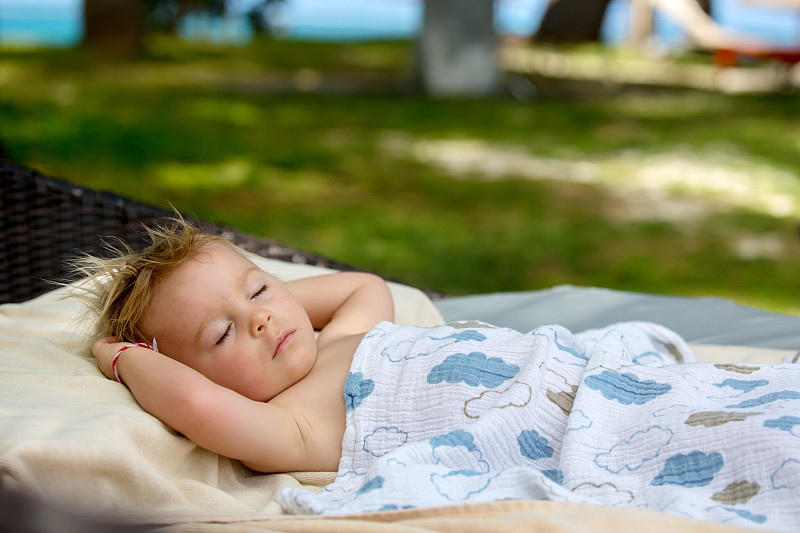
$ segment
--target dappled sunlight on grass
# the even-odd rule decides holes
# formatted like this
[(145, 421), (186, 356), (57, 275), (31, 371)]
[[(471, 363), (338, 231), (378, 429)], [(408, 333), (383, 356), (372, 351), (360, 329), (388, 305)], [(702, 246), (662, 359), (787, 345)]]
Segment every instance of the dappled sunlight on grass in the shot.
[(631, 119), (656, 119), (660, 118), (672, 120), (681, 119), (683, 120), (706, 116), (715, 113), (729, 113), (726, 102), (713, 93), (695, 93), (685, 94), (668, 94), (655, 98), (651, 95), (645, 94), (635, 94), (609, 98), (607, 104), (610, 110), (614, 110)]
[(612, 171), (607, 182), (628, 183), (647, 189), (655, 189), (673, 193), (703, 197), (711, 201), (749, 209), (780, 217), (800, 215), (800, 176), (795, 169), (779, 168), (757, 157), (749, 157), (736, 150), (731, 150), (726, 147), (721, 149), (697, 150), (687, 146), (680, 146), (673, 150), (660, 153), (646, 154), (634, 152), (623, 152), (618, 160), (619, 168)]
[(252, 164), (242, 160), (232, 160), (227, 162), (218, 164), (187, 164), (169, 163), (161, 165), (153, 169), (153, 176), (156, 184), (166, 189), (188, 190), (186, 189), (216, 190), (234, 189), (245, 185), (253, 171)]
[(197, 119), (208, 121), (212, 123), (217, 122), (227, 123), (235, 126), (252, 127), (261, 126), (266, 118), (263, 112), (258, 106), (244, 102), (228, 102), (210, 98), (196, 98), (187, 100), (184, 104), (187, 108), (186, 112)]
[[(431, 100), (408, 92), (330, 91), (330, 76), (358, 79), (408, 76), (412, 49), (409, 43), (315, 43), (261, 42), (239, 49), (183, 43), (157, 38), (144, 59), (104, 64), (78, 52), (38, 51), (5, 53), (0, 59), (0, 136), (9, 159), (98, 189), (106, 189), (248, 231), (422, 286), (455, 294), (537, 289), (565, 283), (672, 294), (723, 296), (777, 310), (798, 312), (800, 247), (795, 223), (799, 217), (800, 102), (795, 97), (737, 97), (709, 93), (636, 91), (604, 95), (544, 94), (524, 105), (512, 100)], [(299, 90), (297, 72), (314, 72), (312, 93)]]
[[(779, 168), (758, 157), (750, 157), (726, 145), (702, 149), (685, 145), (661, 147), (648, 153), (633, 148), (602, 157), (588, 157), (577, 154), (573, 157), (544, 157), (531, 152), (523, 147), (489, 143), (478, 139), (462, 140), (403, 140), (396, 137), (387, 140), (386, 147), (396, 154), (404, 142), (407, 155), (425, 163), (436, 165), (452, 175), (487, 180), (506, 179), (512, 177), (599, 184), (627, 197), (639, 197), (642, 202), (672, 199), (674, 205), (684, 198), (690, 203), (696, 197), (709, 203), (745, 208), (779, 217), (800, 216), (800, 177), (796, 169)], [(687, 211), (675, 210), (676, 218)]]

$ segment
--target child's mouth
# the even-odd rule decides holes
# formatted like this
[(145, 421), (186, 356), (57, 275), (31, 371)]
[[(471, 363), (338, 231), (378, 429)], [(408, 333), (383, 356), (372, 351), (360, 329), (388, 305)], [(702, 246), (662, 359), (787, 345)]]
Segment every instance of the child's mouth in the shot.
[(281, 336), (277, 344), (276, 345), (273, 357), (274, 358), (285, 352), (289, 345), (292, 341), (294, 337), (294, 331), (293, 331)]

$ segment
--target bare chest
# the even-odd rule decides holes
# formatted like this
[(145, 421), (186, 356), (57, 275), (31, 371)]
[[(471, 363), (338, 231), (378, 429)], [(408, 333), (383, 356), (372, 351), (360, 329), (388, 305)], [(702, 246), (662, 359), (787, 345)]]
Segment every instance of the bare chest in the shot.
[(320, 470), (336, 471), (341, 453), (341, 444), (345, 428), (346, 416), (343, 388), (352, 360), (352, 356), (360, 341), (362, 336), (356, 336), (336, 341), (321, 349), (313, 368), (300, 384), (296, 385), (291, 392), (294, 397), (291, 403), (296, 406), (297, 423), (304, 435), (304, 442), (311, 453), (321, 464)]

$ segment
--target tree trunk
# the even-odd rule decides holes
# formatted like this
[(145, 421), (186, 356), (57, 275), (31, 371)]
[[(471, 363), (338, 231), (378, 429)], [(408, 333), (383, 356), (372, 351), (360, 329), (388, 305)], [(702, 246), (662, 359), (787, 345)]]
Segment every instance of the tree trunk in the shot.
[(144, 31), (144, 14), (140, 0), (84, 0), (83, 5), (84, 29), (83, 45), (102, 54), (117, 56), (133, 56), (141, 54), (143, 49)]
[(629, 44), (635, 48), (641, 48), (649, 41), (652, 36), (654, 25), (654, 10), (651, 2), (634, 0), (630, 2), (629, 27), (629, 34), (628, 38)]
[(494, 29), (494, 0), (425, 0), (423, 28), (417, 43), (417, 72), (423, 89), (430, 94), (437, 96), (479, 96), (492, 94), (498, 91), (499, 79), (496, 54), (497, 50), (497, 36)]
[(536, 40), (550, 42), (599, 42), (603, 18), (610, 0), (552, 0), (548, 6), (535, 37)]

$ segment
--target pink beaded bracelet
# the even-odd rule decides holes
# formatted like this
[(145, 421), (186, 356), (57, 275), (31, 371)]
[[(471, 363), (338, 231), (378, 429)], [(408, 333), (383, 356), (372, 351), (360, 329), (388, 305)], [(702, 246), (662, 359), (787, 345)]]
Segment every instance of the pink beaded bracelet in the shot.
[(112, 360), (112, 370), (116, 379), (119, 383), (124, 384), (119, 375), (117, 369), (117, 363), (120, 356), (124, 351), (130, 348), (135, 347), (141, 347), (149, 349), (158, 352), (157, 346), (155, 338), (153, 340), (153, 344), (151, 345), (145, 342), (139, 342), (125, 345), (116, 352)]

